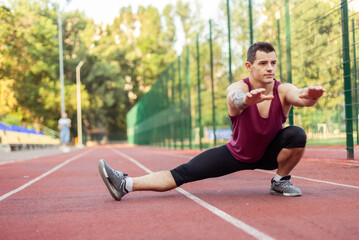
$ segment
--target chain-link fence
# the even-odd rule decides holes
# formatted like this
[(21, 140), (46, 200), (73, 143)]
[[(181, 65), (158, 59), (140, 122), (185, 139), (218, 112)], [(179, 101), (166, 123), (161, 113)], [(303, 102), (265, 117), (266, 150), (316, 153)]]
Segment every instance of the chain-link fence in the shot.
[(359, 24), (358, 14), (359, 8), (359, 0), (346, 1), (328, 0), (285, 0), (281, 1), (269, 0), (262, 1), (240, 0), (223, 1), (213, 18), (200, 27), (196, 36), (184, 49), (182, 54), (167, 69), (149, 91), (131, 110), (127, 115), (128, 143), (151, 145), (175, 148), (205, 148), (225, 144), (231, 138), (231, 127), (227, 112), (226, 97), (226, 90), (230, 83), (249, 76), (244, 66), (246, 59), (246, 50), (255, 41), (268, 41), (276, 47), (278, 68), (276, 78), (284, 82), (292, 83), (300, 88), (312, 85), (322, 85), (327, 91), (315, 107), (307, 108), (293, 108), (290, 113), (288, 123), (300, 126), (308, 133), (308, 145), (319, 145), (346, 144), (349, 158), (353, 157), (354, 143), (358, 143), (358, 105), (356, 49), (359, 45), (356, 34)]

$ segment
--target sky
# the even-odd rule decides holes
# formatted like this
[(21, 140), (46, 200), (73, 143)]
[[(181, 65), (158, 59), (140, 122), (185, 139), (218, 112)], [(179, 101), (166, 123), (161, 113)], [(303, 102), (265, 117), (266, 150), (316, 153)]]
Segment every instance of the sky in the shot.
[[(91, 0), (93, 1), (85, 0), (71, 0), (71, 1), (64, 10), (67, 11), (78, 10), (84, 12), (87, 17), (94, 19), (95, 22), (99, 24), (104, 23), (104, 24), (111, 23), (114, 18), (118, 15), (121, 8), (131, 5), (133, 12), (137, 11), (138, 5), (147, 6), (151, 5), (157, 8), (161, 11), (167, 4), (171, 4), (175, 5), (178, 0)], [(219, 4), (221, 0), (197, 0), (201, 6), (201, 17), (206, 20), (210, 18), (211, 14), (215, 13), (218, 9)], [(66, 4), (66, 0), (60, 0), (63, 7)], [(185, 0), (183, 2), (191, 2), (193, 5), (193, 1)]]

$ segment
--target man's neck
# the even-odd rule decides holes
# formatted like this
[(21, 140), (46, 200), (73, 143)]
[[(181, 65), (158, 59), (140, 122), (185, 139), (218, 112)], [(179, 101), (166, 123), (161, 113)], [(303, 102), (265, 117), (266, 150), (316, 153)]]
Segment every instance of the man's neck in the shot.
[(268, 93), (272, 91), (275, 83), (274, 78), (273, 81), (267, 83), (260, 81), (255, 80), (255, 79), (250, 76), (249, 75), (249, 80), (252, 90), (255, 89), (262, 88), (266, 89), (265, 93)]

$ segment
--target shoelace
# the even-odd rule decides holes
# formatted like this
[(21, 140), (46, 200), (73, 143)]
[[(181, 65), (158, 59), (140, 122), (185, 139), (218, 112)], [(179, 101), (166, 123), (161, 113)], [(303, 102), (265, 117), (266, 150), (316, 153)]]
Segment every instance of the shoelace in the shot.
[(283, 187), (293, 186), (292, 185), (290, 180), (281, 180), (283, 181), (279, 181), (280, 185)]
[(128, 174), (120, 172), (121, 171), (117, 171), (112, 169), (113, 172), (117, 177), (122, 178), (129, 176), (128, 175)]

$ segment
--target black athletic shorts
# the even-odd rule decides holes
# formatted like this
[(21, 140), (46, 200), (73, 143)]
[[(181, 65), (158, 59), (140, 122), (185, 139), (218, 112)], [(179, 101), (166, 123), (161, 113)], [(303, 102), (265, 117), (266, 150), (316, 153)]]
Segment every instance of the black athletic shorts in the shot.
[(303, 129), (296, 126), (289, 126), (279, 131), (274, 139), (268, 147), (262, 158), (256, 162), (252, 163), (248, 163), (242, 162), (234, 158), (228, 149), (226, 145), (205, 151), (193, 158), (188, 162), (177, 167), (171, 170), (171, 173), (178, 187), (179, 186), (185, 183), (210, 178), (222, 176), (235, 172), (243, 170), (264, 169), (269, 170), (278, 169), (277, 157), (280, 151), (284, 148), (304, 148), (306, 144), (306, 135)]

